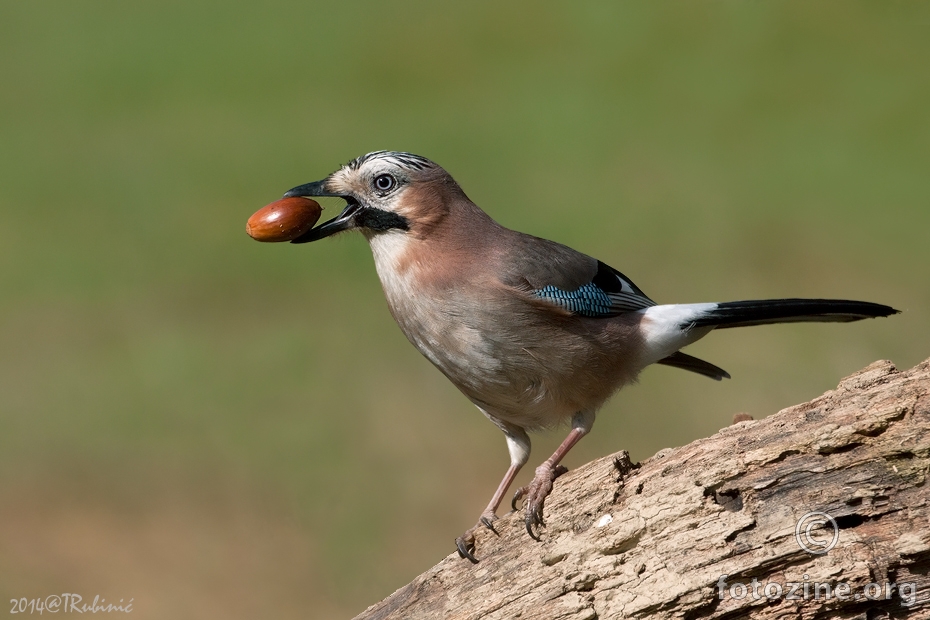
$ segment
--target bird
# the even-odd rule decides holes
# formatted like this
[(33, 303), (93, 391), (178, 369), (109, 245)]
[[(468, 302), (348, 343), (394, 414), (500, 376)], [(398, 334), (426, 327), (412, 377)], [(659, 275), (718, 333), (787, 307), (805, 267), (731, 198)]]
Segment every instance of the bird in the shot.
[(476, 524), (454, 541), (460, 557), (477, 564), (476, 533), (485, 527), (496, 534), (497, 512), (518, 472), (530, 460), (530, 433), (570, 423), (570, 431), (554, 453), (536, 468), (532, 482), (514, 492), (511, 507), (523, 500), (525, 529), (532, 538), (540, 541), (544, 505), (557, 477), (567, 471), (560, 463), (573, 446), (592, 429), (598, 409), (618, 390), (634, 381), (643, 369), (655, 363), (693, 372), (719, 381), (730, 376), (723, 368), (679, 351), (716, 329), (790, 322), (847, 322), (899, 313), (890, 306), (860, 301), (824, 299), (774, 299), (709, 303), (657, 304), (621, 272), (596, 259), (561, 244), (504, 227), (471, 201), (451, 175), (432, 160), (404, 151), (375, 151), (354, 159), (321, 180), (288, 189), (284, 197), (337, 197), (346, 201), (340, 214), (290, 241), (297, 244), (316, 241), (345, 231), (358, 230), (368, 241), (390, 313), (408, 340), (504, 433), (511, 464)]

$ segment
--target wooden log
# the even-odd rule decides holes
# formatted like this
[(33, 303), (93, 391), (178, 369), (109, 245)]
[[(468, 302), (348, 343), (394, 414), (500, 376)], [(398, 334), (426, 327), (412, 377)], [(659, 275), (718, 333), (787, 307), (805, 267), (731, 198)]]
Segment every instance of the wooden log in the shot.
[(453, 554), (356, 618), (365, 620), (435, 618), (473, 619), (718, 618), (843, 618), (930, 617), (930, 489), (930, 364), (929, 360), (903, 373), (882, 360), (843, 380), (834, 391), (761, 420), (740, 421), (709, 437), (680, 448), (663, 450), (640, 464), (631, 464), (626, 451), (599, 459), (559, 478), (545, 508), (546, 525), (541, 543), (529, 539), (520, 514), (506, 515), (496, 524), (500, 537), (488, 531), (478, 535), (479, 564), (473, 565)]

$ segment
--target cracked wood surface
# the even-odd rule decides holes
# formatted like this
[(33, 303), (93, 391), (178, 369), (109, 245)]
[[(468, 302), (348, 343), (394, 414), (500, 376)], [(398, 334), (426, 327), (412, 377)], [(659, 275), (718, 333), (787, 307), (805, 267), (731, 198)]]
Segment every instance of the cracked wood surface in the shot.
[[(355, 620), (435, 618), (476, 619), (715, 618), (870, 618), (930, 617), (930, 493), (925, 483), (930, 472), (930, 363), (929, 359), (909, 371), (897, 371), (890, 362), (880, 361), (843, 380), (834, 391), (761, 420), (740, 422), (681, 448), (664, 450), (638, 465), (631, 465), (625, 452), (599, 459), (559, 478), (545, 508), (546, 527), (540, 544), (527, 537), (521, 514), (504, 516), (496, 524), (500, 538), (489, 531), (478, 533), (479, 565), (472, 565), (453, 554), (359, 616)], [(794, 532), (799, 519), (810, 511), (821, 511), (835, 518), (839, 534), (835, 549), (814, 556), (800, 548)], [(802, 600), (786, 600), (791, 583), (848, 583), (849, 600), (804, 597), (801, 587), (795, 592)], [(829, 540), (832, 530), (813, 531), (815, 542)], [(866, 600), (863, 593), (877, 594), (871, 583), (880, 584), (879, 600)], [(784, 590), (782, 597), (766, 599), (766, 593), (777, 594), (774, 583)]]

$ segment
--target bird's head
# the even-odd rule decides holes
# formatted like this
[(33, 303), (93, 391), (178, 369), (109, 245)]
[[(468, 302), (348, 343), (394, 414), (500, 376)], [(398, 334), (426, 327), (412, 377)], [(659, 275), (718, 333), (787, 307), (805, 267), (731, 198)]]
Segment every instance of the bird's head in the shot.
[(339, 215), (294, 239), (291, 243), (304, 243), (324, 238), (342, 231), (358, 229), (370, 238), (384, 232), (421, 232), (444, 217), (449, 208), (449, 197), (465, 197), (458, 185), (441, 167), (425, 158), (405, 152), (377, 151), (360, 157), (346, 164), (323, 180), (298, 186), (285, 193), (285, 197), (341, 197), (347, 202), (346, 207)]

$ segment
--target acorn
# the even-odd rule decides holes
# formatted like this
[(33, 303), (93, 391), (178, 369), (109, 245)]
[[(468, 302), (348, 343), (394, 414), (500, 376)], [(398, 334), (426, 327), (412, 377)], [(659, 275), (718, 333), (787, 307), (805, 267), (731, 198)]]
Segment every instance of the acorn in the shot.
[(272, 202), (254, 213), (249, 219), (246, 226), (246, 232), (254, 239), (261, 242), (283, 242), (295, 239), (311, 229), (321, 216), (321, 206), (314, 200), (303, 197), (289, 197)]

